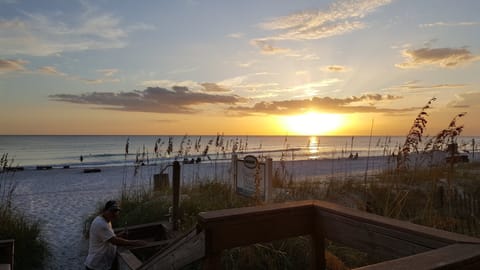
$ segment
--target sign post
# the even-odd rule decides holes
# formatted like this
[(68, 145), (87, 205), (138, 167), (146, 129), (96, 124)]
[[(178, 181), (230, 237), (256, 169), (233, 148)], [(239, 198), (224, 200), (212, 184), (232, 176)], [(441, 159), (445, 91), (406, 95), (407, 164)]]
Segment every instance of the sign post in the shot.
[(266, 202), (271, 201), (272, 177), (272, 159), (268, 158), (265, 162), (260, 162), (254, 155), (247, 155), (242, 159), (238, 159), (236, 155), (232, 155), (232, 177), (236, 193), (244, 196), (251, 197), (257, 196)]

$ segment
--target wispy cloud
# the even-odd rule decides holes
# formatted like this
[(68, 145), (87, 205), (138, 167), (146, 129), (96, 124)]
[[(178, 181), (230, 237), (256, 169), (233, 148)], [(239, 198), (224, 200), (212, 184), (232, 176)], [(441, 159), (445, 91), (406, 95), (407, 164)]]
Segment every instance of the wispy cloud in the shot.
[(33, 73), (38, 73), (43, 75), (60, 76), (72, 80), (80, 81), (87, 84), (96, 84), (111, 83), (115, 83), (121, 80), (112, 76), (119, 70), (115, 69), (103, 69), (96, 71), (103, 75), (102, 77), (93, 79), (80, 77), (64, 73), (60, 71), (54, 66), (42, 66)]
[(358, 1), (335, 1), (326, 11), (318, 10), (310, 10), (296, 13), (283, 17), (277, 18), (261, 24), (261, 27), (267, 30), (272, 30), (281, 31), (278, 34), (263, 38), (257, 40), (305, 40), (320, 39), (343, 34), (351, 32), (355, 30), (364, 28), (366, 25), (362, 20), (369, 14), (373, 12), (382, 6), (389, 4), (393, 0), (360, 0)]
[(104, 75), (103, 76), (107, 77), (111, 77), (115, 75), (120, 70), (116, 69), (100, 69), (96, 71), (100, 73)]
[(170, 89), (162, 88), (158, 87), (154, 88), (148, 88), (142, 91), (136, 90), (129, 92), (113, 93), (115, 92), (95, 92), (78, 95), (66, 94), (60, 94), (50, 95), (49, 98), (54, 101), (65, 102), (79, 104), (97, 105), (104, 109), (118, 110), (123, 111), (149, 112), (158, 113), (195, 113), (199, 111), (194, 106), (212, 104), (217, 105), (228, 104), (233, 105), (243, 100), (235, 95), (218, 95), (192, 91), (185, 87), (174, 86)]
[(274, 46), (272, 43), (272, 42), (264, 40), (253, 40), (252, 43), (258, 47), (259, 47), (262, 53), (265, 54), (273, 55), (278, 54), (286, 54), (291, 53), (291, 50), (287, 48), (283, 48)]
[(151, 88), (157, 88), (155, 87), (164, 88), (171, 88), (175, 86), (181, 86), (186, 87), (192, 90), (200, 90), (201, 87), (198, 82), (188, 80), (184, 81), (163, 80), (149, 80), (141, 83), (141, 86)]
[(469, 92), (463, 93), (456, 95), (456, 100), (452, 101), (446, 105), (449, 107), (456, 108), (475, 108), (473, 107), (479, 108), (480, 106), (480, 93), (479, 91), (475, 91), (473, 92)]
[(197, 68), (199, 67), (182, 67), (184, 68), (179, 68), (169, 71), (168, 74), (180, 74), (193, 72), (199, 69)]
[(323, 71), (330, 72), (344, 72), (348, 71), (348, 68), (344, 66), (338, 65), (329, 65), (331, 66), (326, 66), (322, 68)]
[(247, 115), (270, 114), (279, 115), (298, 114), (313, 110), (331, 113), (352, 113), (389, 112), (399, 112), (412, 110), (411, 108), (405, 109), (394, 109), (382, 108), (371, 105), (353, 105), (360, 102), (372, 103), (372, 101), (379, 101), (399, 99), (401, 97), (390, 95), (367, 94), (357, 97), (340, 98), (322, 97), (314, 97), (309, 99), (291, 100), (275, 101), (267, 102), (265, 101), (259, 102), (251, 106), (233, 106), (228, 109), (233, 113), (240, 115)]
[(442, 89), (461, 89), (466, 87), (468, 85), (464, 84), (434, 84), (430, 85), (422, 84), (418, 81), (410, 81), (403, 84), (396, 86), (391, 87), (387, 90), (403, 91), (414, 92), (419, 92), (435, 90)]
[(29, 63), (28, 62), (23, 60), (3, 59), (0, 59), (0, 74), (3, 73), (11, 72), (24, 71), (26, 70), (25, 65)]
[(44, 66), (38, 69), (38, 71), (42, 74), (49, 75), (62, 76), (66, 76), (66, 74), (59, 71), (58, 71), (56, 67), (52, 66)]
[(288, 49), (274, 46), (274, 41), (285, 40), (316, 40), (344, 34), (366, 27), (366, 23), (363, 21), (366, 16), (376, 10), (380, 7), (388, 4), (394, 0), (370, 0), (342, 1), (338, 0), (331, 4), (327, 10), (308, 10), (291, 14), (283, 17), (273, 19), (267, 22), (261, 23), (260, 28), (277, 32), (272, 35), (252, 40), (251, 44), (259, 47), (262, 53), (267, 54), (285, 54), (290, 53)]
[(473, 26), (480, 25), (480, 22), (437, 22), (433, 23), (421, 24), (419, 26), (423, 28), (434, 27), (440, 27), (459, 26)]
[(227, 35), (228, 37), (238, 39), (244, 37), (244, 33), (236, 32), (238, 33), (232, 33)]
[(402, 55), (406, 58), (406, 62), (394, 65), (397, 67), (404, 69), (413, 68), (417, 68), (425, 66), (435, 66), (443, 68), (455, 67), (472, 62), (480, 60), (480, 57), (472, 54), (467, 48), (421, 48), (414, 50), (406, 49), (408, 50), (403, 50)]
[(127, 46), (127, 38), (130, 31), (145, 30), (150, 28), (146, 25), (142, 24), (137, 25), (123, 26), (120, 18), (107, 13), (99, 13), (93, 9), (84, 7), (83, 13), (79, 15), (75, 14), (38, 14), (23, 12), (22, 17), (8, 20), (4, 19), (0, 21), (0, 54), (5, 55), (14, 55), (21, 54), (25, 55), (44, 56), (60, 53), (96, 49), (121, 48)]
[(102, 78), (93, 79), (79, 78), (72, 78), (74, 79), (82, 81), (85, 83), (90, 84), (96, 84), (111, 83), (115, 83), (120, 82), (120, 79), (116, 78), (106, 77)]

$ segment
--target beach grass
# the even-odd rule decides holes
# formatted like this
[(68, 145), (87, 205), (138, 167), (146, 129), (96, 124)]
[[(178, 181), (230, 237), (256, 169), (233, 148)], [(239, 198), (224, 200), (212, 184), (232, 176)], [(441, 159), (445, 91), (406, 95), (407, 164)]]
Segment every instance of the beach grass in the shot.
[(16, 185), (12, 175), (15, 173), (6, 169), (13, 164), (13, 160), (8, 161), (8, 155), (4, 154), (1, 159), (0, 182), (0, 239), (15, 239), (15, 248), (14, 265), (15, 269), (23, 270), (32, 269), (39, 269), (43, 268), (44, 263), (49, 254), (48, 244), (41, 238), (41, 227), (38, 222), (27, 219), (23, 214), (12, 207), (12, 201)]

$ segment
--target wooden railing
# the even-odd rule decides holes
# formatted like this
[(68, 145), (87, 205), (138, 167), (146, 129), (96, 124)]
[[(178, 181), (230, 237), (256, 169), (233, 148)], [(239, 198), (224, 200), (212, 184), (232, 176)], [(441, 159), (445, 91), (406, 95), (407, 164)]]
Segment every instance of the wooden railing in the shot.
[(165, 269), (178, 269), (194, 261), (203, 260), (204, 269), (222, 269), (221, 256), (223, 251), (231, 248), (310, 234), (312, 252), (310, 265), (312, 269), (325, 269), (325, 239), (368, 253), (375, 258), (381, 258), (383, 262), (359, 268), (363, 270), (398, 269), (418, 270), (425, 269), (480, 269), (480, 239), (379, 216), (321, 201), (301, 201), (261, 206), (204, 212), (199, 214), (197, 230), (171, 242), (147, 260), (142, 262), (136, 259), (131, 252), (119, 253), (119, 262), (123, 260), (120, 269), (137, 269), (142, 270)]
[(368, 253), (389, 261), (359, 268), (363, 270), (392, 269), (480, 269), (480, 239), (434, 229), (406, 222), (391, 219), (347, 208), (334, 204), (321, 201), (302, 201), (264, 206), (215, 211), (198, 214), (199, 227), (205, 234), (205, 257), (204, 264), (206, 269), (221, 269), (220, 260), (222, 251), (230, 248), (262, 242), (267, 242), (302, 235), (310, 235), (312, 240), (312, 255), (311, 261), (312, 269), (325, 269), (324, 240), (327, 239)]
[(6, 239), (8, 240), (0, 240), (0, 270), (7, 269), (9, 270), (14, 268), (14, 246), (15, 240), (11, 239)]

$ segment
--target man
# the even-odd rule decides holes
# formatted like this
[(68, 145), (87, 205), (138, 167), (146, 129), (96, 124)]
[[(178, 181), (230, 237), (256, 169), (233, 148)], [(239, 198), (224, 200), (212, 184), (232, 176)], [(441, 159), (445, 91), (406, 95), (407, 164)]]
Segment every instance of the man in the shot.
[(115, 260), (117, 246), (142, 246), (146, 244), (146, 241), (136, 240), (129, 240), (116, 236), (112, 228), (111, 221), (117, 218), (121, 210), (116, 201), (110, 200), (105, 205), (101, 214), (94, 219), (91, 224), (89, 234), (89, 249), (85, 264), (87, 270), (110, 270)]

